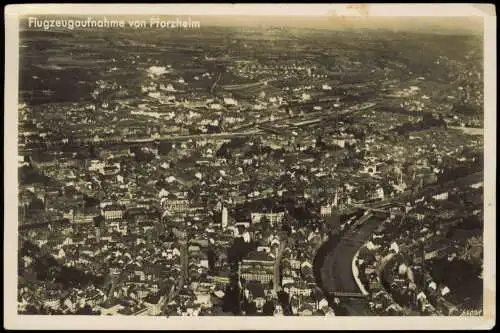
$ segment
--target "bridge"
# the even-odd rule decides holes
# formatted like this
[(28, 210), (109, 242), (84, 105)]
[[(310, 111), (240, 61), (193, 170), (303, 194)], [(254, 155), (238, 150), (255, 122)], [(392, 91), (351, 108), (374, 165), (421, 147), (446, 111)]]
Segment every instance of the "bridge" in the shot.
[(357, 292), (352, 292), (334, 291), (329, 291), (326, 293), (330, 296), (342, 298), (365, 298), (366, 296), (361, 293)]
[[(361, 225), (362, 225), (372, 217), (374, 215), (368, 210), (367, 209), (367, 213), (359, 218), (357, 221), (356, 220), (352, 226), (352, 228), (355, 228)], [(348, 239), (347, 237), (346, 239)]]
[(286, 137), (291, 137), (293, 136), (288, 130), (284, 129), (280, 129), (269, 126), (263, 125), (259, 125), (258, 128), (262, 130), (270, 133), (273, 134)]
[(269, 82), (273, 82), (277, 80), (276, 78), (272, 78), (274, 79), (269, 79), (261, 81), (248, 83), (243, 84), (225, 85), (220, 85), (220, 88), (227, 91), (243, 89), (267, 85)]
[[(389, 212), (387, 210), (388, 206), (386, 209), (378, 208), (376, 208), (364, 205), (354, 205), (354, 207), (362, 209), (367, 211), (370, 212), (384, 214), (389, 214)], [(397, 212), (393, 212), (394, 215), (401, 215), (404, 213)], [(396, 206), (398, 205), (394, 205), (392, 206)]]

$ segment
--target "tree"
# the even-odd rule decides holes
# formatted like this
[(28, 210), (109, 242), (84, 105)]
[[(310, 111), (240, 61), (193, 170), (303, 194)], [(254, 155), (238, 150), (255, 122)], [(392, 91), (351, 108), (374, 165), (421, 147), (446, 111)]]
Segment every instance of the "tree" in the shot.
[(167, 155), (172, 149), (172, 143), (164, 141), (161, 141), (158, 147), (158, 153), (162, 155)]
[(314, 300), (317, 302), (319, 302), (323, 297), (324, 296), (322, 290), (320, 288), (316, 287), (314, 290), (313, 294), (314, 296)]
[(338, 304), (337, 305), (336, 303), (332, 305), (332, 309), (333, 309), (336, 316), (348, 316), (349, 314), (349, 313), (346, 307), (340, 303)]
[(84, 208), (89, 208), (99, 206), (100, 202), (97, 198), (90, 196), (84, 194), (84, 198), (83, 196), (84, 202)]
[(249, 301), (246, 307), (246, 314), (250, 316), (254, 316), (257, 315), (257, 309), (256, 305), (254, 301), (251, 301), (250, 303)]
[(231, 158), (231, 153), (229, 147), (230, 146), (226, 143), (225, 143), (217, 150), (216, 155), (217, 157), (224, 158)]
[(91, 308), (90, 305), (86, 304), (85, 306), (77, 311), (76, 314), (83, 315), (93, 315), (94, 313)]
[(138, 162), (142, 163), (147, 162), (145, 163), (152, 161), (154, 158), (154, 154), (149, 152), (144, 152), (140, 150), (135, 154), (135, 161)]
[(275, 304), (271, 300), (267, 300), (263, 307), (263, 315), (266, 316), (273, 316), (274, 314), (275, 308)]
[(237, 263), (239, 261), (249, 253), (255, 246), (255, 244), (251, 243), (245, 243), (242, 237), (236, 237), (232, 245), (228, 250), (228, 257), (229, 261)]
[(98, 158), (99, 154), (98, 149), (93, 145), (95, 144), (89, 143), (88, 148), (88, 152), (91, 158)]
[(238, 289), (234, 284), (233, 286), (232, 284), (227, 286), (225, 290), (225, 294), (223, 298), (223, 303), (222, 308), (223, 312), (238, 314), (240, 310), (239, 301), (239, 296)]
[(281, 290), (278, 293), (278, 299), (282, 305), (283, 306), (284, 314), (287, 315), (291, 315), (292, 313), (290, 302), (289, 303), (290, 296), (289, 294)]
[(269, 231), (270, 227), (271, 229), (271, 224), (269, 218), (268, 220), (267, 216), (263, 216), (259, 221), (261, 228), (262, 231)]
[(25, 314), (32, 315), (41, 314), (38, 308), (33, 305), (29, 304), (30, 305), (27, 305), (23, 313)]
[(215, 264), (215, 263), (217, 259), (217, 255), (213, 248), (209, 248), (207, 251), (207, 256), (209, 268), (210, 271), (213, 271)]

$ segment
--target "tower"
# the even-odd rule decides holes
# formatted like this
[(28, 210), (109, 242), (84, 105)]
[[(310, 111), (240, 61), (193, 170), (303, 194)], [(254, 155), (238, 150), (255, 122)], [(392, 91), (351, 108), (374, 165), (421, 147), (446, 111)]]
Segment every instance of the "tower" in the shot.
[(228, 224), (228, 212), (226, 207), (223, 207), (222, 210), (222, 217), (221, 221), (222, 229), (225, 230)]

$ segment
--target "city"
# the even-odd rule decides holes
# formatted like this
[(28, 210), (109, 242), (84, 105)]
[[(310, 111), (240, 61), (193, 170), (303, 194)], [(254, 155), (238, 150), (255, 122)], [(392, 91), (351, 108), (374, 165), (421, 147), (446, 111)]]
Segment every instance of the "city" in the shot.
[(215, 27), (203, 26), (179, 31), (122, 29), (111, 32), (102, 30), (48, 31), (21, 28), (18, 125), (18, 314), (59, 315), (218, 316), (456, 316), (483, 312), (483, 187), (484, 149), (483, 42), (481, 33), (403, 33), (386, 30)]

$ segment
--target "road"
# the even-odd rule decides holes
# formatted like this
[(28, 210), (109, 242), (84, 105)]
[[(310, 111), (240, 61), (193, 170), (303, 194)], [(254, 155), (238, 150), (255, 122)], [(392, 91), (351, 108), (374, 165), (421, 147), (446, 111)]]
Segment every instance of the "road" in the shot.
[(235, 90), (250, 88), (259, 86), (263, 85), (267, 85), (269, 82), (273, 82), (278, 80), (276, 78), (272, 78), (274, 79), (271, 79), (255, 82), (243, 84), (227, 85), (221, 85), (220, 87), (224, 90), (228, 91)]
[(287, 242), (286, 239), (280, 243), (277, 257), (276, 258), (274, 268), (273, 287), (274, 291), (280, 291), (281, 289), (281, 278), (280, 280), (281, 274), (281, 260), (283, 253), (283, 252), (286, 247)]
[(181, 243), (180, 249), (181, 255), (180, 254), (181, 264), (181, 274), (178, 280), (178, 283), (173, 285), (166, 296), (162, 300), (160, 304), (161, 309), (165, 310), (167, 305), (176, 298), (179, 294), (184, 285), (187, 280), (188, 258), (188, 245), (186, 241)]
[(217, 85), (220, 81), (222, 77), (222, 72), (219, 72), (219, 73), (216, 79), (210, 89), (210, 92), (213, 93)]

